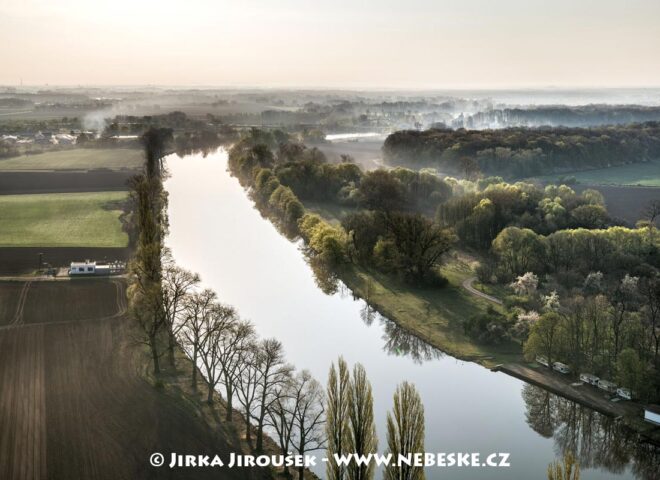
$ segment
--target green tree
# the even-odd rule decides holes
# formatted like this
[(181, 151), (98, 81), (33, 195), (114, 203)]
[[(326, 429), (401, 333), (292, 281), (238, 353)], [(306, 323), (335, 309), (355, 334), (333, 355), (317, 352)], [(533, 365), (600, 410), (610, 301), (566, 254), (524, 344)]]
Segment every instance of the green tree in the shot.
[(492, 250), (499, 259), (501, 267), (512, 277), (524, 274), (525, 272), (532, 271), (542, 265), (542, 259), (544, 252), (544, 247), (542, 242), (536, 234), (530, 229), (523, 229), (516, 227), (508, 227), (501, 231), (492, 244)]
[(350, 406), (350, 376), (347, 364), (344, 359), (339, 357), (337, 367), (333, 363), (329, 371), (326, 399), (326, 429), (328, 461), (326, 465), (326, 475), (329, 480), (344, 480), (346, 476), (346, 466), (337, 464), (333, 455), (343, 455), (349, 453), (349, 438), (350, 426), (349, 422)]
[[(387, 413), (387, 432), (388, 452), (394, 456), (394, 462), (401, 456), (405, 457), (424, 452), (424, 439), (425, 431), (424, 408), (420, 397), (414, 385), (404, 381), (397, 388), (394, 394), (394, 404), (393, 411)], [(404, 463), (399, 466), (389, 464), (385, 467), (384, 478), (388, 480), (425, 480), (425, 475), (423, 466), (408, 465)]]
[[(348, 452), (360, 455), (368, 455), (377, 451), (378, 442), (373, 411), (373, 397), (371, 385), (367, 378), (366, 372), (362, 364), (356, 364), (354, 368), (350, 391), (350, 405), (349, 409), (350, 431), (348, 446)], [(358, 465), (353, 461), (348, 467), (348, 480), (371, 480), (374, 475), (374, 464)]]
[(555, 312), (545, 312), (532, 327), (527, 341), (524, 346), (525, 357), (529, 360), (533, 360), (538, 355), (542, 355), (546, 357), (550, 365), (555, 360), (555, 356), (561, 320), (561, 316)]

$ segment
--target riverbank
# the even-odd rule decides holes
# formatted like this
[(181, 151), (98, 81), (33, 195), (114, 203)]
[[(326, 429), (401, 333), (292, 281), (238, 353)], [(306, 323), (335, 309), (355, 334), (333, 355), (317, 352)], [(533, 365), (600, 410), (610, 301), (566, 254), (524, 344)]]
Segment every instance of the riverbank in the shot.
[(624, 422), (626, 426), (636, 431), (647, 441), (660, 445), (660, 429), (643, 420), (643, 406), (635, 402), (622, 400), (613, 394), (609, 394), (597, 388), (578, 381), (569, 384), (570, 379), (560, 374), (543, 367), (533, 368), (518, 363), (511, 363), (496, 366), (490, 369), (494, 372), (502, 372), (531, 384), (537, 386), (575, 402), (588, 407), (600, 413)]

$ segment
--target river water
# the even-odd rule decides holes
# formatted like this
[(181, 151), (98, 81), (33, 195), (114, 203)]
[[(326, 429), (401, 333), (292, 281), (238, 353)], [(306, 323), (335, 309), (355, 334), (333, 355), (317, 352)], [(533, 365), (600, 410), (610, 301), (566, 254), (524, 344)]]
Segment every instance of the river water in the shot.
[(582, 479), (640, 478), (631, 451), (635, 448), (610, 421), (594, 412), (527, 385), (502, 373), (493, 373), (483, 367), (443, 355), (414, 338), (404, 334), (391, 322), (381, 317), (370, 315), (363, 301), (354, 299), (345, 289), (333, 295), (326, 295), (318, 288), (312, 271), (298, 245), (282, 236), (270, 222), (262, 217), (236, 179), (227, 172), (227, 153), (221, 150), (206, 156), (167, 157), (167, 166), (172, 176), (168, 180), (170, 233), (167, 241), (178, 264), (202, 275), (203, 284), (216, 290), (221, 300), (236, 307), (243, 318), (251, 319), (261, 337), (276, 337), (283, 343), (289, 361), (299, 369), (308, 369), (325, 386), (329, 366), (340, 354), (351, 364), (362, 362), (372, 384), (380, 452), (386, 451), (385, 414), (392, 406), (392, 396), (397, 384), (407, 379), (417, 386), (425, 406), (426, 422), (426, 452), (479, 452), (483, 458), (491, 452), (509, 452), (511, 466), (507, 468), (427, 468), (427, 479), (521, 479), (544, 478), (547, 466), (567, 447), (577, 449), (583, 468)]

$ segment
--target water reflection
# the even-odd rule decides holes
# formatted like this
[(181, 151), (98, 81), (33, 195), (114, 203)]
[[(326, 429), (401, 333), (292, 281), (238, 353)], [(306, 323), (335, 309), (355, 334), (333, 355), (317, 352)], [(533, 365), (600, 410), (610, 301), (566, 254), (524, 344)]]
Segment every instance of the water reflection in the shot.
[(385, 342), (383, 349), (390, 355), (407, 356), (413, 360), (416, 364), (420, 364), (424, 362), (438, 359), (442, 357), (443, 353), (413, 334), (400, 327), (394, 322), (379, 315), (381, 325), (383, 328), (383, 338)]
[(573, 453), (579, 461), (582, 469), (602, 469), (615, 473), (622, 473), (629, 467), (637, 477), (652, 480), (660, 478), (660, 448), (651, 444), (640, 441), (637, 434), (624, 426), (621, 422), (596, 412), (575, 402), (560, 397), (538, 387), (527, 384), (523, 387), (522, 394), (526, 407), (526, 421), (534, 431), (547, 438), (553, 438), (557, 455), (562, 455), (568, 452)]

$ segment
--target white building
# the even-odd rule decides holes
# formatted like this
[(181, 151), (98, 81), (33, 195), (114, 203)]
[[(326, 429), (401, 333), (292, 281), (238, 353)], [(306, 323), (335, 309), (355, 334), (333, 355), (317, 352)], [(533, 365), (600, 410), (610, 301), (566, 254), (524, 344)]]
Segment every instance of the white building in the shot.
[(69, 271), (69, 275), (96, 275), (96, 262), (90, 262), (88, 259), (84, 262), (71, 262)]
[(123, 273), (126, 267), (125, 263), (121, 262), (114, 262), (107, 264), (100, 264), (95, 261), (86, 260), (83, 262), (71, 262), (69, 272), (68, 272), (70, 276), (80, 276), (103, 275), (115, 275)]

